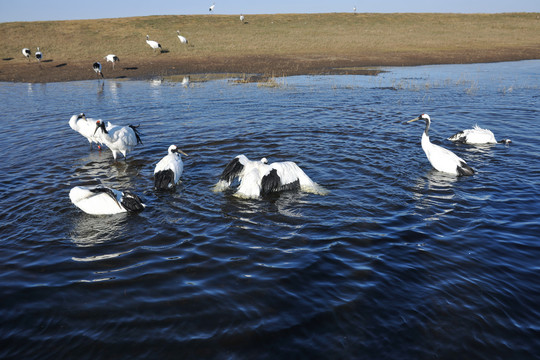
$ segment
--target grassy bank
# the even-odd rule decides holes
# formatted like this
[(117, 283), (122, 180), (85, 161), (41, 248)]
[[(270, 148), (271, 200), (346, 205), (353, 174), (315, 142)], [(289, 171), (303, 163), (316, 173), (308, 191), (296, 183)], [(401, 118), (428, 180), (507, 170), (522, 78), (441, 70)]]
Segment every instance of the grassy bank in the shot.
[[(198, 64), (208, 64), (208, 71), (225, 70), (233, 72), (251, 71), (258, 65), (264, 73), (272, 69), (272, 62), (276, 64), (275, 72), (301, 73), (304, 66), (327, 64), (331, 66), (395, 65), (510, 60), (540, 58), (540, 13), (478, 14), (362, 14), (334, 13), (329, 14), (283, 14), (246, 16), (247, 24), (242, 24), (237, 16), (214, 15), (180, 16), (157, 16), (91, 20), (0, 23), (0, 80), (8, 81), (6, 72), (14, 69), (15, 65), (26, 65), (27, 72), (31, 70), (21, 52), (22, 47), (30, 47), (33, 53), (38, 45), (43, 52), (45, 59), (52, 60), (48, 67), (66, 64), (58, 68), (68, 73), (71, 65), (76, 66), (99, 60), (109, 53), (118, 54), (124, 67), (134, 68), (152, 62), (157, 68), (174, 66), (177, 72), (194, 69), (205, 71)], [(164, 52), (156, 55), (144, 40), (147, 34), (162, 45)], [(176, 35), (176, 29), (190, 41), (188, 45), (181, 45)], [(117, 74), (127, 70), (119, 67)]]

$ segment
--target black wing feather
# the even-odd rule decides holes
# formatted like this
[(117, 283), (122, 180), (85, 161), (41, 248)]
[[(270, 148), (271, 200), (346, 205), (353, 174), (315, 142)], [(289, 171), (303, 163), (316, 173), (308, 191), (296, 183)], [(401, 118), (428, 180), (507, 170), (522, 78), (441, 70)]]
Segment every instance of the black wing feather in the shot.
[(244, 166), (240, 161), (238, 158), (235, 158), (227, 164), (220, 177), (220, 180), (223, 180), (228, 182), (231, 183), (238, 174), (240, 174), (244, 167)]
[(166, 169), (168, 170), (159, 171), (159, 172), (155, 174), (155, 188), (159, 190), (165, 190), (169, 189), (169, 184), (172, 184), (174, 187), (174, 172), (170, 169)]
[(136, 126), (132, 125), (128, 125), (134, 132), (136, 136), (137, 142), (137, 144), (143, 144), (143, 143), (140, 137), (140, 133), (137, 129), (141, 126), (139, 125)]
[(474, 170), (468, 165), (464, 162), (461, 162), (460, 165), (457, 166), (457, 171), (459, 176), (467, 176), (472, 175), (474, 174)]
[(281, 187), (281, 180), (277, 173), (277, 169), (272, 169), (267, 175), (263, 176), (262, 180), (261, 181), (261, 195), (264, 196), (269, 195), (270, 193), (279, 191)]
[(140, 198), (135, 194), (130, 191), (125, 191), (123, 192), (123, 196), (121, 200), (121, 202), (124, 207), (127, 211), (134, 212), (138, 212), (143, 210), (144, 206)]

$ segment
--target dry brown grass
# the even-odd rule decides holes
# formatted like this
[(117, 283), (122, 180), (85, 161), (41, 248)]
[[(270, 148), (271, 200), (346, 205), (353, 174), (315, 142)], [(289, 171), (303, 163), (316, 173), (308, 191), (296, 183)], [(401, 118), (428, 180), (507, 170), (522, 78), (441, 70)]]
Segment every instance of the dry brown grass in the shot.
[[(332, 66), (420, 64), (424, 63), (465, 62), (540, 58), (540, 13), (478, 14), (362, 14), (334, 13), (330, 14), (283, 14), (246, 16), (247, 24), (242, 24), (236, 16), (205, 15), (191, 16), (157, 16), (92, 20), (0, 23), (0, 80), (2, 80), (2, 66), (26, 63), (21, 53), (22, 47), (30, 47), (33, 53), (38, 45), (43, 52), (45, 59), (51, 59), (56, 63), (85, 63), (101, 60), (109, 53), (114, 53), (131, 65), (147, 63), (191, 64), (192, 69), (202, 70), (195, 63), (215, 62), (232, 72), (251, 72), (250, 63), (277, 61), (275, 69), (270, 62), (263, 71), (288, 72), (301, 72), (301, 66), (325, 62)], [(160, 42), (165, 52), (156, 55), (144, 41), (147, 34), (154, 40)], [(181, 45), (176, 35), (176, 30), (189, 39), (189, 46)], [(234, 63), (243, 59), (250, 59), (243, 68), (238, 68)]]

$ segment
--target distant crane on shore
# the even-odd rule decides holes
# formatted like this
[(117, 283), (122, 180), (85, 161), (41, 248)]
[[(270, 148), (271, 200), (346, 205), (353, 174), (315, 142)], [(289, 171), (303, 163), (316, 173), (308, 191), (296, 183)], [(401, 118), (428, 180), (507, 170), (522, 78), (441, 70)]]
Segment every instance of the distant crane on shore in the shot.
[(245, 19), (245, 18), (241, 13), (240, 18), (240, 20), (243, 24)]
[(209, 12), (213, 12), (213, 11), (215, 8), (215, 3), (213, 3), (209, 8)]
[(114, 71), (115, 63), (120, 61), (118, 57), (119, 56), (117, 56), (113, 54), (110, 54), (103, 58), (108, 62), (111, 62), (112, 64), (113, 69)]
[(102, 66), (100, 62), (97, 62), (93, 63), (93, 69), (98, 77), (98, 79), (100, 74), (102, 78), (104, 77), (102, 71)]
[(177, 34), (177, 35), (179, 39), (182, 44), (188, 44), (188, 41), (184, 36), (180, 35), (180, 33), (178, 29), (177, 31), (176, 30)]
[(162, 49), (161, 45), (157, 42), (152, 40), (149, 40), (149, 35), (147, 35), (146, 38), (146, 43), (155, 51), (157, 49)]
[(31, 52), (29, 48), (23, 48), (22, 51), (23, 55), (28, 59), (29, 62), (30, 60)]
[(38, 46), (37, 48), (37, 52), (36, 50), (35, 56), (38, 62), (40, 62), (42, 59), (42, 53), (39, 48)]

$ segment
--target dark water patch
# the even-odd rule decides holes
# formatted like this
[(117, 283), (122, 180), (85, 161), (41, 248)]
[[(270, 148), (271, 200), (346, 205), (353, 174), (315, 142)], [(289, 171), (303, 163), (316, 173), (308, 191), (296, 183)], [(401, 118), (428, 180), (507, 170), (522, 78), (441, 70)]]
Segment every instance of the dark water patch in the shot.
[[(480, 358), (533, 358), (538, 352), (539, 287), (535, 277), (538, 269), (539, 134), (536, 129), (538, 61), (511, 63), (391, 69), (377, 76), (291, 77), (270, 88), (218, 80), (185, 87), (166, 81), (115, 81), (0, 85), (3, 155), (0, 218), (2, 228), (0, 286), (3, 299), (0, 357), (108, 357), (217, 358), (453, 358), (461, 356)], [(329, 191), (326, 195), (288, 192), (263, 200), (238, 199), (231, 190), (219, 194), (211, 191), (225, 165), (238, 154), (271, 161), (293, 160), (315, 181)], [(84, 138), (69, 128), (68, 117), (79, 112), (120, 125), (141, 124), (143, 144), (115, 163), (109, 150), (92, 149)], [(92, 216), (83, 213), (67, 197), (72, 186), (97, 184), (134, 191), (143, 199), (147, 209), (136, 215)], [(423, 128), (401, 124), (425, 111), (432, 116), (431, 141), (456, 152), (476, 169), (475, 176), (458, 178), (433, 171), (420, 145)], [(153, 169), (172, 143), (190, 155), (184, 158), (185, 171), (176, 190), (166, 193), (154, 191)], [(445, 141), (456, 130), (470, 128), (476, 123), (514, 141), (513, 145), (469, 146)]]

